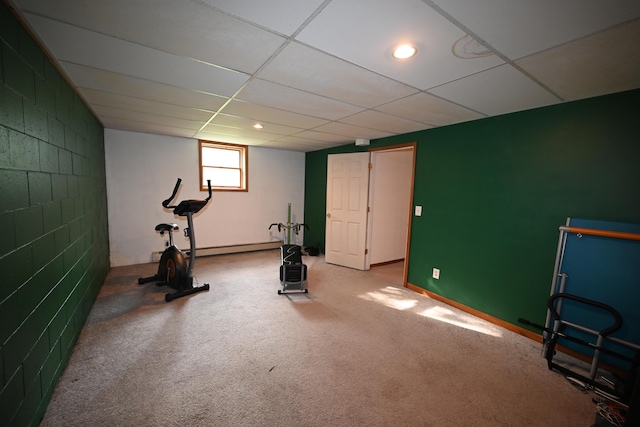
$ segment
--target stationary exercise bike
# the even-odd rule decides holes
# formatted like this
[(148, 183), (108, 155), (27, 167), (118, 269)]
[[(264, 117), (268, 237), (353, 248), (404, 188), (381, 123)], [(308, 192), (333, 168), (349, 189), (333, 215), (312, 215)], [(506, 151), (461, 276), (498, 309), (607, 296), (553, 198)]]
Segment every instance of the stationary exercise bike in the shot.
[[(139, 284), (156, 281), (159, 286), (167, 284), (177, 291), (165, 294), (165, 300), (169, 302), (175, 299), (201, 291), (209, 290), (209, 284), (193, 287), (193, 270), (196, 254), (195, 236), (193, 229), (193, 221), (192, 216), (206, 206), (212, 195), (211, 182), (208, 180), (208, 197), (203, 200), (183, 200), (177, 205), (169, 205), (176, 195), (182, 180), (179, 177), (170, 197), (162, 202), (162, 206), (167, 209), (173, 209), (174, 214), (180, 216), (186, 216), (188, 226), (184, 231), (184, 235), (190, 240), (190, 250), (186, 254), (173, 243), (173, 232), (179, 229), (176, 223), (160, 223), (154, 228), (163, 236), (165, 232), (169, 232), (169, 246), (162, 252), (157, 273), (153, 276), (138, 279)], [(188, 255), (188, 263), (186, 260)]]

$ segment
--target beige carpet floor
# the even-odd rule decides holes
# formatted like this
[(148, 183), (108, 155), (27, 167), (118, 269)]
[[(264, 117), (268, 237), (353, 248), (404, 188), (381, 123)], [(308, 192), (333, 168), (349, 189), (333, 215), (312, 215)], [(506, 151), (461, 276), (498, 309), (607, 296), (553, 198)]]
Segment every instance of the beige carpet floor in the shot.
[(593, 425), (596, 409), (591, 396), (576, 389), (559, 374), (548, 370), (538, 343), (402, 287), (402, 263), (383, 266), (364, 272), (327, 264), (322, 257), (307, 257), (309, 294), (278, 295), (280, 258), (278, 250), (198, 258), (194, 269), (200, 283), (210, 283), (211, 290), (166, 303), (163, 295), (169, 288), (137, 284), (137, 277), (154, 274), (156, 267), (153, 263), (111, 269), (44, 417), (41, 426), (443, 426), (583, 427)]

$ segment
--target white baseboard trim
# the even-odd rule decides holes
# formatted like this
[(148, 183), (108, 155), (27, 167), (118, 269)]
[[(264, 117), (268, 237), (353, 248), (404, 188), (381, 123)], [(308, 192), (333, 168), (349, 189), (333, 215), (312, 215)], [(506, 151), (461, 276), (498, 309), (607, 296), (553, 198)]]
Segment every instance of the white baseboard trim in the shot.
[[(196, 251), (196, 256), (198, 257), (229, 254), (247, 252), (276, 249), (283, 245), (283, 241), (281, 240), (267, 242), (235, 245), (213, 247), (197, 248)], [(162, 251), (154, 251), (152, 254), (152, 262), (158, 262), (160, 259)]]

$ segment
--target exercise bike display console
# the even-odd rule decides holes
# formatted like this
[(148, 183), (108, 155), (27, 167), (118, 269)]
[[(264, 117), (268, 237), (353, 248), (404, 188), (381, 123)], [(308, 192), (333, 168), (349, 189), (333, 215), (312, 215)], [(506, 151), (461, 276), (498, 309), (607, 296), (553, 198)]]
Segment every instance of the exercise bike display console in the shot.
[(162, 206), (166, 209), (173, 209), (173, 214), (187, 218), (187, 226), (184, 230), (184, 235), (190, 240), (190, 249), (188, 253), (181, 251), (174, 243), (172, 233), (180, 228), (175, 223), (160, 223), (154, 228), (163, 236), (165, 232), (169, 232), (169, 246), (162, 252), (157, 273), (153, 276), (138, 279), (138, 283), (142, 284), (155, 281), (157, 285), (168, 285), (177, 291), (165, 295), (166, 302), (201, 291), (209, 290), (210, 286), (206, 283), (201, 286), (193, 286), (193, 271), (196, 255), (195, 235), (193, 230), (193, 215), (203, 209), (211, 199), (212, 193), (210, 180), (208, 183), (208, 197), (203, 200), (190, 199), (181, 201), (176, 205), (169, 205), (175, 197), (182, 181), (179, 177), (171, 196), (162, 202)]

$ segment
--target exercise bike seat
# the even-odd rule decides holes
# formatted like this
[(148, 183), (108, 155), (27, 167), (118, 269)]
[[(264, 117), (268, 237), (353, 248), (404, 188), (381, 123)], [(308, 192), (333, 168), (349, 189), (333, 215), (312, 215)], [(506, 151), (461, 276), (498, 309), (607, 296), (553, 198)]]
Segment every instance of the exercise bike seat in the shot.
[(196, 200), (190, 199), (192, 200), (185, 200), (181, 201), (178, 205), (174, 207), (174, 214), (181, 216), (186, 216), (187, 213), (197, 213), (207, 204), (208, 200)]
[(177, 224), (173, 223), (160, 223), (162, 224), (158, 224), (155, 228), (155, 230), (160, 232), (161, 234), (168, 231), (177, 231), (179, 228)]

